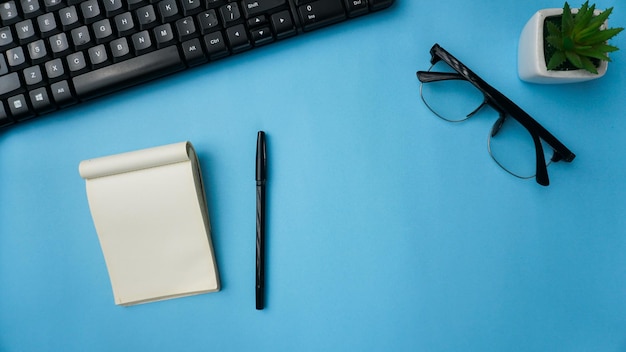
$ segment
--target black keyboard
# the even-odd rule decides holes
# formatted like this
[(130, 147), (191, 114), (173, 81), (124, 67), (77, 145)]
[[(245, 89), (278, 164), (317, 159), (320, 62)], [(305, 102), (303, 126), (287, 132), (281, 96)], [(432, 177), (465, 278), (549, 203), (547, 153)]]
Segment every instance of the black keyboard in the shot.
[(0, 128), (128, 87), (309, 31), (389, 7), (395, 0), (115, 0), (0, 0)]

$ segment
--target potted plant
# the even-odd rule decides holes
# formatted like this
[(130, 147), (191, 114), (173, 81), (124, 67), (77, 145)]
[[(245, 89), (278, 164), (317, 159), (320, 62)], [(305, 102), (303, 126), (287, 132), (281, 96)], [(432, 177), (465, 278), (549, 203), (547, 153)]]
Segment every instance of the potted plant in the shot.
[(535, 13), (525, 26), (520, 36), (518, 52), (518, 71), (520, 79), (534, 83), (568, 83), (585, 81), (602, 77), (606, 72), (609, 60), (608, 53), (619, 49), (608, 44), (608, 40), (621, 32), (624, 28), (608, 28), (608, 18), (612, 11), (612, 7), (602, 11), (596, 9), (595, 4), (590, 6), (587, 1), (578, 9), (571, 9), (567, 2), (560, 8), (543, 9)]

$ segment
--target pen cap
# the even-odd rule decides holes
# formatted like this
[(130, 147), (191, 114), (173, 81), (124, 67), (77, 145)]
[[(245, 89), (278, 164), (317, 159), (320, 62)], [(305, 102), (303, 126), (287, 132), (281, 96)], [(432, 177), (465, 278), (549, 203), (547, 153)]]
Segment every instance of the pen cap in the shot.
[(266, 177), (266, 151), (265, 134), (263, 131), (259, 131), (257, 137), (256, 162), (256, 181), (265, 181)]

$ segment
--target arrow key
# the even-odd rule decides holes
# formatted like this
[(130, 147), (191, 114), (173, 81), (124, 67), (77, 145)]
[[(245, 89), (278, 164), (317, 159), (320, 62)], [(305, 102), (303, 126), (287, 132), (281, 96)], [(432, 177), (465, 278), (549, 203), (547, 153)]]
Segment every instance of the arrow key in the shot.
[(255, 46), (260, 46), (271, 42), (275, 40), (274, 39), (270, 30), (269, 27), (264, 27), (256, 29), (255, 29), (251, 31), (251, 34), (253, 42)]
[(271, 18), (271, 24), (278, 39), (281, 39), (295, 35), (296, 33), (292, 18), (289, 11), (285, 10), (272, 15)]
[(251, 48), (251, 45), (245, 28), (243, 24), (240, 24), (226, 29), (226, 36), (231, 49), (233, 53), (237, 53)]
[(267, 22), (267, 17), (264, 15), (258, 15), (248, 19), (247, 23), (250, 28), (261, 26), (266, 24)]

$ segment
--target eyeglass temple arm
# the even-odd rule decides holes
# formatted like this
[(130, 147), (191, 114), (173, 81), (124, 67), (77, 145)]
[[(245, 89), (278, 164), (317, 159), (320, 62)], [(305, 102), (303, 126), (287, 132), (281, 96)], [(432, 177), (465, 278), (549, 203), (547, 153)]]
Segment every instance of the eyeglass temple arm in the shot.
[(428, 83), (447, 80), (466, 80), (466, 78), (461, 75), (457, 73), (451, 72), (442, 72), (422, 71), (418, 71), (416, 74), (419, 81), (423, 83)]
[[(505, 96), (494, 88), (485, 83), (482, 88), (488, 95), (492, 104), (499, 106), (501, 110), (506, 111), (507, 113), (518, 121), (530, 132), (534, 139), (538, 140), (534, 143), (539, 147), (536, 149), (542, 149), (541, 144), (538, 137), (540, 137), (554, 149), (555, 155), (552, 160), (555, 161), (563, 160), (567, 162), (571, 162), (575, 158), (575, 154), (573, 153), (553, 135), (527, 113)], [(541, 154), (543, 159), (543, 151)]]
[(531, 134), (535, 145), (536, 157), (536, 173), (535, 178), (537, 183), (543, 186), (549, 186), (549, 178), (547, 170), (547, 165), (545, 159), (543, 148), (538, 136), (535, 134)]

